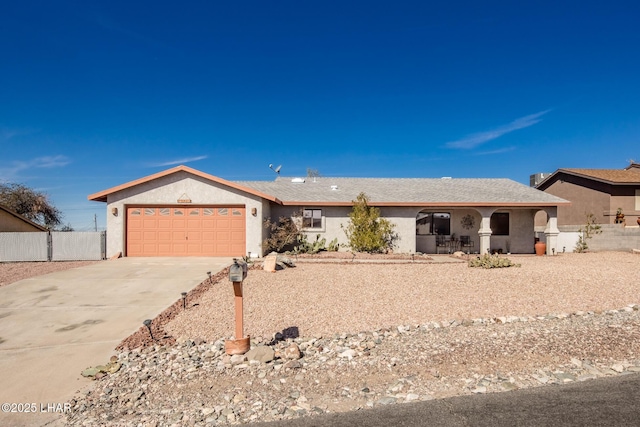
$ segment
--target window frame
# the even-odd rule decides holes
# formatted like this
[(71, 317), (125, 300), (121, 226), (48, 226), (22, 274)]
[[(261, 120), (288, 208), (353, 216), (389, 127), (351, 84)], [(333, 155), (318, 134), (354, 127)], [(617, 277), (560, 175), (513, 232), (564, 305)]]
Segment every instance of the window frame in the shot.
[[(452, 216), (450, 212), (443, 212), (439, 211), (437, 212), (419, 212), (426, 215), (419, 220), (427, 220), (424, 222), (429, 224), (429, 229), (427, 233), (419, 233), (418, 224), (419, 219), (416, 219), (416, 235), (421, 236), (428, 236), (432, 235), (439, 236), (451, 236), (451, 222)], [(439, 221), (438, 222), (444, 221), (445, 219), (448, 221), (448, 225), (447, 225), (442, 228), (435, 226), (436, 220), (435, 222), (436, 217)], [(444, 232), (438, 233), (438, 229), (442, 229), (448, 233)], [(437, 217), (434, 215), (444, 215), (441, 217)]]
[[(510, 236), (510, 212), (494, 212), (491, 216), (490, 221), (490, 225), (492, 236)], [(504, 231), (506, 226), (506, 232)]]
[[(324, 231), (325, 222), (324, 220), (325, 218), (323, 214), (322, 209), (314, 208), (303, 208), (302, 213), (302, 230)], [(314, 212), (319, 212), (319, 218), (314, 217)], [(307, 218), (311, 219), (310, 225), (306, 225)], [(311, 212), (311, 217), (306, 217), (307, 212)], [(316, 220), (318, 221), (318, 225), (314, 226)]]

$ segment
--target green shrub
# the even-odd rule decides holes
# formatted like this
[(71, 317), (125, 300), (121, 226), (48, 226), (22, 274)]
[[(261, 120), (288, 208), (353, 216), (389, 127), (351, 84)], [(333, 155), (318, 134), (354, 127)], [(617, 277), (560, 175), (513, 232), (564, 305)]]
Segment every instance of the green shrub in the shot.
[(484, 254), (486, 255), (476, 257), (475, 259), (471, 259), (468, 263), (468, 267), (479, 267), (487, 269), (492, 268), (520, 267), (520, 264), (513, 263), (510, 259), (494, 255)]
[(368, 205), (368, 198), (364, 193), (360, 193), (354, 203), (352, 210), (349, 214), (350, 221), (346, 227), (342, 226), (348, 239), (351, 250), (356, 252), (383, 253), (388, 251), (393, 248), (394, 242), (397, 238), (397, 234), (393, 232), (394, 225), (386, 219), (380, 217), (380, 213), (379, 209)]
[(309, 242), (308, 237), (304, 234), (300, 234), (298, 237), (298, 245), (294, 246), (293, 251), (294, 254), (301, 254), (306, 253), (311, 254), (315, 254), (321, 251), (326, 251), (326, 239), (324, 238), (320, 239), (320, 234), (316, 234), (316, 240), (313, 242)]

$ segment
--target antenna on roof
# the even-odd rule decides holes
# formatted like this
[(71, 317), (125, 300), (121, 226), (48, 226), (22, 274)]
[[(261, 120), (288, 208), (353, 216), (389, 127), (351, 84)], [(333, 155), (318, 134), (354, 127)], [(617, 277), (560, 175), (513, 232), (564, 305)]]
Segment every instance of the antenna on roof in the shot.
[(274, 170), (273, 165), (274, 164), (269, 164), (269, 168), (273, 170), (279, 177), (280, 173), (280, 172), (282, 165), (277, 166)]

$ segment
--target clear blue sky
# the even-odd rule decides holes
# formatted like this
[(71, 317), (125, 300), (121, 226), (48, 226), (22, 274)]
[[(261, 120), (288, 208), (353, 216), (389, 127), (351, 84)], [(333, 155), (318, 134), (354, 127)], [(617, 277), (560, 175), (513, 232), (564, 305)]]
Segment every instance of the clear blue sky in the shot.
[(230, 180), (269, 180), (275, 177), (268, 164), (281, 165), (284, 176), (304, 175), (309, 167), (326, 176), (389, 177), (506, 177), (527, 184), (530, 173), (555, 171), (559, 167), (624, 168), (631, 158), (640, 161), (640, 1), (531, 1), (410, 1), (125, 1), (27, 1), (3, 2), (0, 24), (0, 180), (23, 183), (46, 192), (65, 215), (64, 221), (79, 230), (93, 229), (93, 216), (98, 214), (98, 227), (104, 228), (105, 204), (87, 201), (87, 195), (181, 164)]

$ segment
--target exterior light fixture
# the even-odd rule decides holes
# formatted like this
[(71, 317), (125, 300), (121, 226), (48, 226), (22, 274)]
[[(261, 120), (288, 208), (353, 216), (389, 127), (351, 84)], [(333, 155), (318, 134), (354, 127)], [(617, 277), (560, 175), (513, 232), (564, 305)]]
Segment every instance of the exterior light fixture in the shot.
[(182, 295), (183, 305), (183, 310), (186, 310), (186, 302), (187, 292), (182, 292), (181, 295)]
[(118, 209), (117, 207), (113, 207), (111, 210), (112, 215), (114, 216), (118, 216)]
[(252, 209), (251, 207), (251, 215), (255, 217), (257, 214), (257, 208), (253, 207)]
[(152, 340), (154, 340), (154, 338), (152, 334), (151, 326), (152, 320), (148, 319), (147, 319), (143, 321), (144, 326), (146, 326), (149, 332), (149, 334)]

